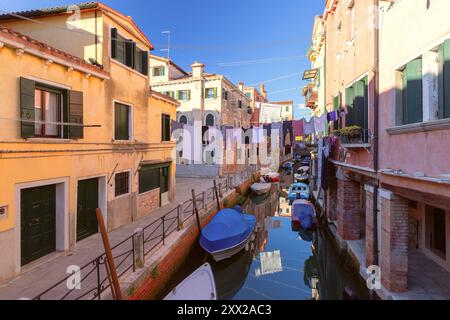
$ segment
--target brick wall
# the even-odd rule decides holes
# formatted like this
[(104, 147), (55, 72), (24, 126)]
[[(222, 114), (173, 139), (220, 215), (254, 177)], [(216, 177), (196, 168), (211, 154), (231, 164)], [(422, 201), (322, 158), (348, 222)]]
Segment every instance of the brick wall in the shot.
[(160, 207), (160, 189), (158, 188), (159, 189), (155, 189), (143, 194), (138, 195), (137, 213), (137, 217), (141, 217), (146, 214)]
[(359, 183), (348, 179), (338, 179), (337, 186), (337, 214), (338, 234), (345, 240), (356, 240), (360, 238), (360, 201), (361, 189)]
[(381, 212), (382, 221), (381, 242), (381, 276), (382, 284), (389, 290), (393, 292), (402, 292), (407, 290), (408, 284), (407, 276), (408, 270), (408, 226), (409, 222), (408, 213), (408, 201), (395, 195), (389, 191), (383, 190), (381, 192), (382, 199)]
[(327, 209), (327, 215), (328, 219), (332, 221), (336, 221), (337, 219), (337, 179), (332, 177), (335, 177), (335, 174), (332, 174), (331, 179), (328, 190), (327, 191), (327, 202), (328, 200)]
[(366, 226), (365, 239), (366, 251), (365, 249), (366, 257), (366, 266), (368, 267), (376, 264), (376, 247), (375, 232), (377, 232), (377, 227), (374, 223), (374, 188), (370, 186), (365, 186), (366, 196)]

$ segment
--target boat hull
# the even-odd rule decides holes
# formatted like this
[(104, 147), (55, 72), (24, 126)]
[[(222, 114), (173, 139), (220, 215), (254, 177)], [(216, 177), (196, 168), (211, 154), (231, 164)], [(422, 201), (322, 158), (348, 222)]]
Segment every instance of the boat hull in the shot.
[(209, 252), (209, 253), (217, 263), (218, 262), (228, 259), (237, 254), (248, 247), (248, 245), (251, 239), (251, 233), (248, 238), (243, 242), (234, 247), (215, 252)]
[(251, 190), (257, 195), (263, 195), (268, 193), (269, 191), (270, 193), (271, 185), (272, 184), (255, 184), (251, 186)]

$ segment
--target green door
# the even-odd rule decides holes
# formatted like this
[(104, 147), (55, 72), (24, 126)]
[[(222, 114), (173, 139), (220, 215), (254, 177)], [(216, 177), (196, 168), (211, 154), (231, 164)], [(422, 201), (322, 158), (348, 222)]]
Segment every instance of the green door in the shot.
[(56, 250), (56, 185), (50, 185), (48, 186), (39, 187), (21, 190), (21, 264), (25, 265), (46, 255)]
[(96, 210), (99, 206), (98, 195), (99, 189), (98, 178), (80, 181), (79, 180), (78, 187), (77, 212), (77, 242), (97, 233), (98, 231), (98, 223), (96, 215)]

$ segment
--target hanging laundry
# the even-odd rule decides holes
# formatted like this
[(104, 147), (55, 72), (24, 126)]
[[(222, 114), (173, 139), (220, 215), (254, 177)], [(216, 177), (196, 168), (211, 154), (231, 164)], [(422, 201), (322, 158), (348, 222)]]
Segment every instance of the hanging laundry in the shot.
[(311, 118), (309, 122), (304, 119), (303, 120), (303, 124), (304, 134), (306, 135), (310, 135), (315, 133), (314, 118)]
[(327, 114), (328, 120), (327, 118), (328, 122), (335, 121), (339, 118), (338, 117), (337, 111), (333, 111)]
[(283, 124), (283, 128), (282, 145), (285, 146), (292, 146), (293, 142), (293, 132), (292, 121), (283, 121), (282, 126)]
[(293, 122), (293, 126), (294, 138), (295, 142), (298, 142), (302, 140), (304, 135), (303, 124), (303, 120), (294, 120)]
[(322, 116), (318, 117), (314, 117), (314, 123), (315, 133), (320, 133), (325, 132), (326, 128), (327, 118), (327, 114), (323, 114)]
[(263, 143), (265, 139), (264, 132), (264, 128), (262, 127), (254, 127), (252, 130), (252, 143), (257, 144)]

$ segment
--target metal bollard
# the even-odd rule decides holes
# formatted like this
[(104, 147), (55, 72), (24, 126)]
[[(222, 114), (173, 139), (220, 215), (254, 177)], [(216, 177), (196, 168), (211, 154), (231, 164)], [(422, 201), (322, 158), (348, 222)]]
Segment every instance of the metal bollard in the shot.
[(133, 236), (133, 250), (134, 263), (135, 269), (142, 269), (144, 266), (144, 250), (143, 246), (144, 240), (144, 233), (142, 228), (137, 228)]

